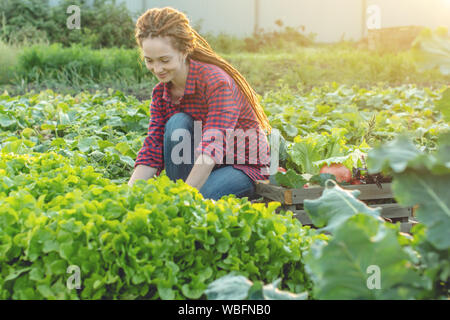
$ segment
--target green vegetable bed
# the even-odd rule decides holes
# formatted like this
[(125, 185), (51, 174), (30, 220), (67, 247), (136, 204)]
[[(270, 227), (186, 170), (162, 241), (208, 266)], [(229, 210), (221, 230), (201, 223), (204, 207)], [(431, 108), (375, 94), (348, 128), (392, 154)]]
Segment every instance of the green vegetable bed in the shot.
[[(280, 129), (286, 147), (279, 157), (296, 174), (305, 173), (316, 174), (320, 163), (340, 159), (345, 164), (360, 160), (354, 154), (367, 153), (368, 173), (382, 172), (393, 177), (393, 191), (397, 201), (404, 206), (418, 205), (417, 218), (420, 222), (412, 231), (413, 236), (401, 235), (397, 226), (388, 225), (378, 219), (379, 212), (371, 210), (357, 200), (357, 194), (348, 194), (337, 187), (326, 191), (316, 202), (305, 202), (305, 209), (320, 230), (302, 226), (289, 212), (274, 213), (280, 203), (260, 204), (229, 196), (218, 201), (206, 200), (194, 189), (180, 181), (173, 183), (164, 174), (149, 181), (139, 181), (131, 188), (126, 184), (147, 131), (149, 101), (141, 102), (117, 92), (63, 96), (50, 91), (11, 98), (6, 92), (0, 98), (0, 299), (198, 299), (220, 297), (237, 298), (225, 292), (237, 292), (239, 298), (359, 299), (446, 299), (449, 295), (449, 239), (450, 207), (448, 189), (450, 178), (449, 95), (445, 88), (433, 91), (410, 87), (370, 90), (332, 86), (314, 89), (309, 95), (299, 96), (286, 91), (269, 93), (262, 101), (273, 127)], [(369, 278), (374, 270), (379, 266), (381, 279)], [(413, 139), (395, 138), (400, 133), (412, 135)], [(229, 288), (236, 283), (240, 291)]]

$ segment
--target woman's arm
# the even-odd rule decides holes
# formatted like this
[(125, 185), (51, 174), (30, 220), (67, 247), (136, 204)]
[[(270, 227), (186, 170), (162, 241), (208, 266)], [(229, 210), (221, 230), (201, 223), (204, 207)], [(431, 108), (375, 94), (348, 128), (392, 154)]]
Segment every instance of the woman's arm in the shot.
[(189, 175), (186, 180), (186, 183), (191, 186), (200, 190), (208, 178), (215, 165), (215, 161), (210, 156), (206, 155), (200, 155), (197, 159)]
[(158, 97), (161, 95), (161, 89), (158, 85), (153, 89), (152, 96), (152, 100), (150, 108), (150, 115), (151, 115), (148, 129), (147, 136), (140, 151), (139, 151), (134, 165), (135, 169), (128, 183), (131, 187), (136, 179), (141, 179), (148, 180), (164, 168), (163, 150), (164, 120), (165, 110)]
[(128, 183), (130, 187), (133, 185), (136, 180), (140, 179), (147, 180), (151, 178), (156, 174), (157, 170), (157, 168), (152, 167), (144, 165), (138, 165), (135, 169)]

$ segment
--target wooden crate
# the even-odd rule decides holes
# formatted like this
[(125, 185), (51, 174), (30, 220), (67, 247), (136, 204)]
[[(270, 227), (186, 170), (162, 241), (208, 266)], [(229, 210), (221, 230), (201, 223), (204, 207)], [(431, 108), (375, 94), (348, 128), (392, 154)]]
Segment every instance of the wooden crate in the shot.
[(369, 50), (384, 50), (388, 51), (397, 52), (406, 50), (410, 49), (413, 42), (420, 33), (424, 27), (418, 26), (404, 26), (400, 27), (396, 27), (376, 29), (372, 29), (368, 30), (368, 46)]
[[(304, 200), (312, 200), (318, 198), (322, 195), (324, 187), (316, 187), (301, 189), (290, 189), (269, 184), (268, 180), (256, 182), (256, 193), (263, 198), (263, 202), (277, 201), (283, 204), (277, 210), (289, 210), (293, 212), (294, 216), (304, 225), (313, 225), (303, 206)], [(383, 183), (381, 190), (376, 184), (358, 185), (353, 185), (343, 186), (343, 189), (350, 190), (359, 190), (360, 192), (358, 199), (367, 203), (373, 200), (382, 200), (392, 203), (372, 204), (368, 204), (369, 207), (382, 207), (381, 216), (388, 219), (394, 223), (401, 222), (401, 232), (410, 232), (411, 227), (415, 223), (413, 219), (413, 208), (400, 206), (393, 198), (391, 187), (391, 183)]]

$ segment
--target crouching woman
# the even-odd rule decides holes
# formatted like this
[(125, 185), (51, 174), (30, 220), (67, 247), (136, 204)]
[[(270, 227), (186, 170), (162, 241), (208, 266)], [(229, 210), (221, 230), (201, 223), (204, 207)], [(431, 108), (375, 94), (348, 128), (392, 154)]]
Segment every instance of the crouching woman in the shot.
[(241, 74), (213, 51), (207, 42), (190, 26), (188, 18), (182, 13), (172, 8), (167, 7), (161, 9), (155, 8), (147, 11), (137, 20), (135, 37), (145, 60), (146, 68), (156, 76), (159, 82), (153, 89), (148, 134), (136, 158), (134, 171), (129, 181), (130, 186), (138, 179), (150, 179), (165, 169), (168, 177), (174, 181), (181, 179), (198, 190), (206, 198), (217, 200), (225, 195), (233, 194), (239, 197), (254, 197), (256, 180), (268, 179), (268, 173), (270, 162), (270, 153), (267, 136), (271, 129), (267, 118), (258, 102), (258, 97)]

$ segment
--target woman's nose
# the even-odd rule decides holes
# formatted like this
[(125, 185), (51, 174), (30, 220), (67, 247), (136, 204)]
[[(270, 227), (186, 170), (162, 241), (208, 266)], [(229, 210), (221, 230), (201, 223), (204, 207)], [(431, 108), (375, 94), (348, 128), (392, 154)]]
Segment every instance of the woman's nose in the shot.
[(155, 65), (153, 68), (153, 72), (158, 74), (162, 73), (162, 69), (163, 69), (161, 65)]

